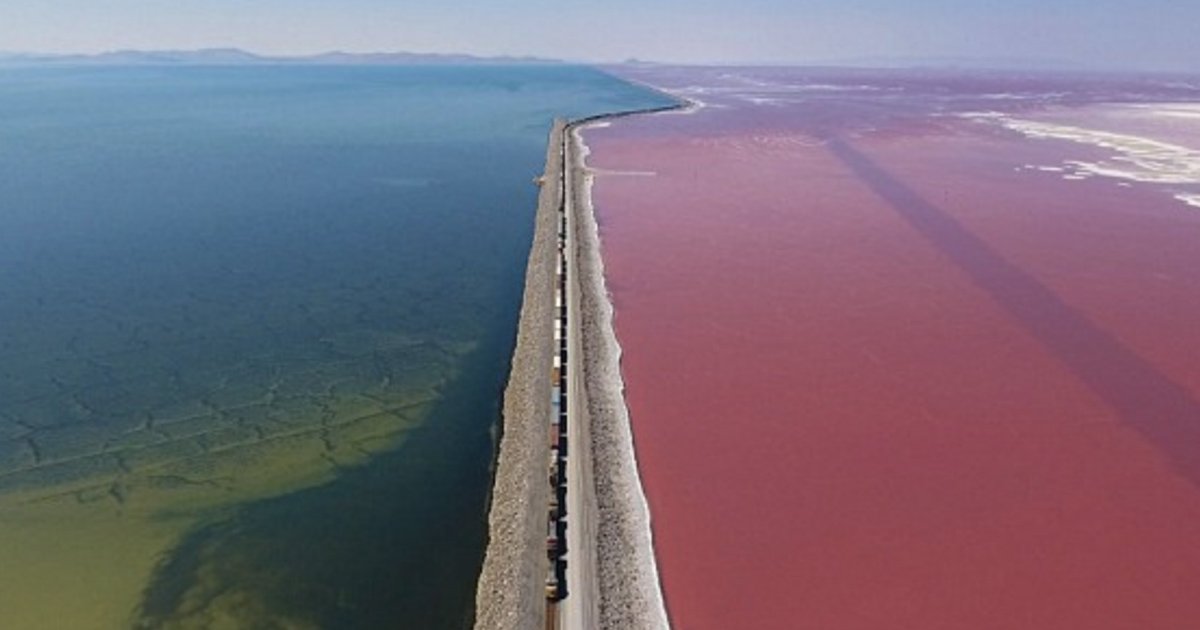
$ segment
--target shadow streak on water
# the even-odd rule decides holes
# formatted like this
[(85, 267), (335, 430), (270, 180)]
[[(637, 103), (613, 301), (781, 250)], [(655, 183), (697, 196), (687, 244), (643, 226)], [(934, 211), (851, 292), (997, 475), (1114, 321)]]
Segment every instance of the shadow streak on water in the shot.
[(1007, 260), (976, 235), (843, 140), (834, 138), (828, 141), (829, 150), (909, 224), (958, 267), (1020, 325), (1084, 383), (1097, 396), (1113, 408), (1122, 421), (1165, 455), (1179, 474), (1200, 487), (1200, 404), (1184, 389), (1060, 297), (1027, 272)]
[(137, 615), (135, 628), (469, 628), (473, 622), (474, 582), (480, 568), (486, 536), (486, 505), (491, 483), (492, 425), (499, 416), (499, 396), (513, 339), (492, 340), (470, 356), (462, 373), (445, 389), (427, 421), (409, 433), (402, 447), (345, 472), (329, 484), (241, 507), (230, 519), (200, 528), (187, 536), (157, 568)]

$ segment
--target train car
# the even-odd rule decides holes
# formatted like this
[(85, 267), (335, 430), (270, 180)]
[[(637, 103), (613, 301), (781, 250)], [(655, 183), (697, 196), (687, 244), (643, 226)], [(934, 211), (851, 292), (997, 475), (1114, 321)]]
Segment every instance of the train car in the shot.
[(546, 549), (551, 558), (555, 557), (559, 546), (559, 541), (557, 533), (556, 520), (547, 520), (548, 525), (546, 539)]
[(562, 484), (561, 466), (559, 464), (559, 456), (557, 446), (553, 446), (551, 449), (548, 468), (548, 480), (551, 487), (557, 487)]

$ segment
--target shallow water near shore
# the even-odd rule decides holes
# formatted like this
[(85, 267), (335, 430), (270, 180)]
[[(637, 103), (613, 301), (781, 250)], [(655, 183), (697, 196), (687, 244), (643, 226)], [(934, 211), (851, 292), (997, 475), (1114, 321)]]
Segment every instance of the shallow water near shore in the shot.
[(8, 69), (0, 90), (0, 628), (288, 628), (463, 627), (470, 624), (474, 582), (483, 553), (493, 437), (517, 316), (545, 138), (552, 118), (658, 105), (663, 98), (590, 69), (565, 67)]

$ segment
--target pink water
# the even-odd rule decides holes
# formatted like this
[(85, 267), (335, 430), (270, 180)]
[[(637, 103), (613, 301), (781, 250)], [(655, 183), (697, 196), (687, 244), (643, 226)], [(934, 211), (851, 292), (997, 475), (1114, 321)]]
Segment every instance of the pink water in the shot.
[[(806, 79), (772, 71), (655, 70), (635, 78), (670, 87), (721, 85), (725, 91), (691, 92), (714, 106), (694, 114), (631, 119), (585, 133), (599, 174), (594, 191), (637, 448), (669, 613), (676, 628), (958, 629), (1017, 628), (1200, 628), (1200, 328), (1200, 214), (1153, 185), (1123, 187), (1110, 180), (1065, 181), (1057, 174), (1024, 169), (1097, 150), (1056, 141), (1037, 141), (930, 110), (974, 109), (993, 86), (950, 85), (952, 99), (885, 97), (863, 88), (798, 90)], [(776, 84), (752, 86), (758, 102), (738, 99), (738, 76)], [(1036, 111), (1045, 89), (1039, 85), (1013, 111)], [(855, 76), (842, 83), (903, 86), (903, 80)]]

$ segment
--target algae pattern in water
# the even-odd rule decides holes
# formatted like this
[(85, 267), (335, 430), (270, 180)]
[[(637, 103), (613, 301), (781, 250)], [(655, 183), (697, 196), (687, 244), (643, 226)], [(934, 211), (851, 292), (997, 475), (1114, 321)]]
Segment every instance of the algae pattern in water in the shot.
[(529, 179), (539, 171), (550, 119), (654, 104), (659, 97), (587, 68), (555, 67), (10, 68), (0, 94), (0, 473), (0, 608), (5, 628), (240, 627), (461, 627), (470, 621), (474, 578), (482, 555), (494, 425), (512, 343), (536, 193)]

